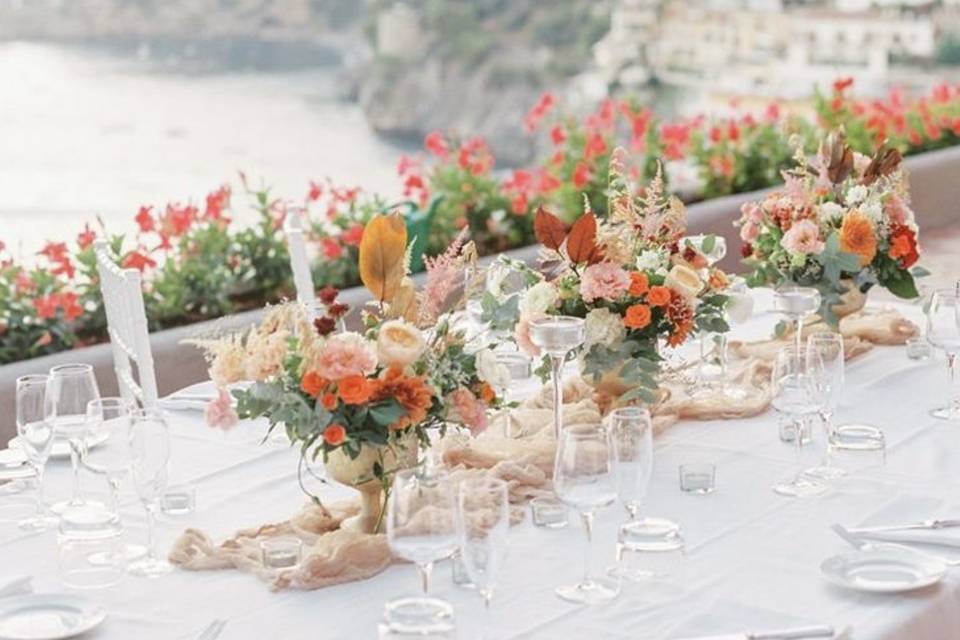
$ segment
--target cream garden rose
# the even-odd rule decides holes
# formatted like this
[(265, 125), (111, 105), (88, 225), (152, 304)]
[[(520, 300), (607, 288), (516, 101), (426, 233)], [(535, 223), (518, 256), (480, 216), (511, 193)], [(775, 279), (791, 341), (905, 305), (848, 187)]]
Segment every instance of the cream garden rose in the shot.
[(695, 299), (704, 286), (696, 271), (685, 265), (676, 263), (667, 275), (664, 282), (666, 286), (676, 291), (689, 300)]
[(590, 311), (585, 317), (585, 346), (588, 347), (597, 344), (608, 346), (612, 345), (622, 338), (625, 332), (622, 317), (606, 308), (597, 308)]
[(526, 291), (520, 303), (520, 311), (528, 315), (545, 313), (557, 303), (559, 295), (555, 287), (550, 283), (545, 281), (541, 281)]
[(404, 320), (392, 320), (383, 324), (379, 332), (377, 340), (377, 352), (380, 362), (389, 366), (405, 367), (416, 361), (425, 350), (425, 341), (419, 329)]

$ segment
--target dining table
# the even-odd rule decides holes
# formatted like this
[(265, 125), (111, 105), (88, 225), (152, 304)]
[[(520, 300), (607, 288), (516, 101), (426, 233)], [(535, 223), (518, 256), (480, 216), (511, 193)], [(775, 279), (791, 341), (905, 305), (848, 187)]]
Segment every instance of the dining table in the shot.
[[(883, 429), (886, 451), (843, 452), (834, 461), (847, 471), (821, 494), (799, 498), (776, 495), (770, 487), (798, 468), (794, 445), (780, 439), (775, 411), (744, 419), (679, 421), (656, 437), (653, 475), (641, 513), (676, 521), (682, 528), (685, 550), (662, 576), (623, 583), (618, 597), (604, 604), (578, 605), (557, 598), (555, 587), (578, 581), (583, 569), (584, 528), (571, 510), (568, 527), (546, 528), (533, 525), (529, 514), (509, 531), (507, 556), (488, 614), (477, 592), (454, 584), (451, 560), (438, 562), (430, 590), (453, 604), (458, 638), (666, 640), (809, 625), (829, 625), (857, 640), (946, 640), (960, 637), (960, 569), (950, 569), (940, 583), (908, 593), (883, 594), (844, 589), (825, 580), (819, 566), (828, 557), (852, 550), (830, 527), (912, 522), (937, 517), (960, 517), (960, 423), (935, 419), (928, 410), (945, 402), (950, 393), (942, 352), (923, 360), (909, 359), (904, 346), (878, 346), (846, 362), (846, 384), (835, 418), (838, 423), (867, 423)], [(372, 578), (310, 591), (274, 590), (254, 575), (235, 570), (190, 571), (178, 569), (155, 579), (128, 576), (118, 586), (82, 592), (109, 612), (104, 623), (83, 637), (93, 640), (193, 640), (214, 620), (224, 620), (223, 640), (303, 640), (376, 638), (387, 600), (419, 592), (416, 567), (399, 561)], [(167, 403), (167, 417), (171, 436), (170, 483), (193, 487), (197, 504), (190, 514), (160, 517), (157, 529), (158, 547), (165, 552), (187, 527), (197, 528), (218, 541), (243, 528), (289, 519), (309, 500), (298, 483), (298, 449), (267, 437), (263, 421), (243, 421), (229, 432), (208, 427), (196, 405)], [(0, 576), (30, 575), (36, 592), (60, 592), (56, 529), (39, 534), (22, 532), (13, 522), (0, 523)], [(598, 510), (592, 552), (593, 564), (598, 573), (614, 566), (617, 531), (627, 516), (621, 505)], [(769, 338), (778, 320), (769, 298), (758, 295), (753, 317), (731, 329), (732, 339)], [(716, 465), (716, 491), (705, 495), (680, 490), (678, 466), (692, 461)], [(127, 479), (122, 488), (120, 513), (130, 542), (145, 541), (146, 516)], [(51, 502), (69, 495), (72, 480), (69, 460), (50, 460), (46, 475), (46, 499)], [(326, 501), (352, 497), (355, 491), (325, 479), (321, 465), (306, 473), (306, 486)], [(801, 455), (812, 466), (824, 454), (824, 437), (817, 429)], [(922, 328), (924, 312), (919, 304), (870, 302), (874, 306), (891, 305)], [(104, 481), (89, 473), (82, 478), (88, 492), (106, 492)], [(956, 546), (939, 550), (960, 559), (960, 528)], [(212, 390), (208, 382), (187, 389), (201, 395)], [(539, 383), (530, 383), (520, 392), (533, 393)], [(124, 446), (113, 438), (100, 446)]]

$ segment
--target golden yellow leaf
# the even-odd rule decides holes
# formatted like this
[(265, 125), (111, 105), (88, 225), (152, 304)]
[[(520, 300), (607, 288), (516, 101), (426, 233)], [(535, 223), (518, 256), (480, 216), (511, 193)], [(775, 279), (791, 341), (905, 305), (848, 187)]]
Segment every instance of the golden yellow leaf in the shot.
[(391, 214), (386, 216), (380, 215), (373, 218), (365, 227), (359, 250), (359, 268), (361, 280), (376, 299), (382, 302), (390, 302), (400, 285), (405, 275), (404, 259), (407, 240), (407, 231), (403, 220), (399, 214)]

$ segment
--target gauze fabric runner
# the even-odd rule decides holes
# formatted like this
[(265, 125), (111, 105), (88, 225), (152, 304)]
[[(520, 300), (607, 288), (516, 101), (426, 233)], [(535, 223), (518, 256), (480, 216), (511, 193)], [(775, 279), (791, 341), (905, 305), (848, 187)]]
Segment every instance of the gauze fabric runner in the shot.
[[(289, 520), (240, 531), (217, 545), (204, 532), (189, 528), (179, 537), (169, 555), (170, 562), (187, 570), (237, 569), (255, 574), (275, 589), (314, 589), (375, 576), (395, 561), (384, 534), (368, 534), (338, 529), (341, 521), (359, 511), (359, 501), (349, 500), (322, 506), (310, 502)], [(504, 480), (509, 486), (512, 522), (523, 520), (523, 505), (533, 497), (552, 493), (550, 486), (555, 449), (552, 425), (552, 390), (547, 386), (512, 412), (511, 432), (518, 437), (508, 438), (493, 428), (473, 438), (462, 433), (450, 433), (436, 444), (442, 464), (448, 469), (453, 481), (486, 474)], [(668, 372), (661, 384), (661, 399), (652, 409), (655, 434), (681, 419), (709, 420), (748, 417), (764, 412), (770, 403), (769, 388), (770, 365), (778, 349), (793, 338), (789, 336), (758, 342), (730, 342), (729, 377), (739, 384), (754, 390), (750, 397), (733, 405), (720, 393), (690, 396), (682, 377)], [(847, 359), (866, 353), (876, 345), (901, 345), (919, 329), (895, 311), (859, 312), (843, 319), (840, 326)], [(612, 399), (596, 397), (592, 387), (575, 377), (564, 383), (564, 425), (598, 424)], [(263, 568), (259, 544), (265, 538), (294, 535), (304, 542), (304, 558), (298, 567), (277, 572)], [(825, 325), (815, 324), (804, 329), (804, 334), (828, 330)]]

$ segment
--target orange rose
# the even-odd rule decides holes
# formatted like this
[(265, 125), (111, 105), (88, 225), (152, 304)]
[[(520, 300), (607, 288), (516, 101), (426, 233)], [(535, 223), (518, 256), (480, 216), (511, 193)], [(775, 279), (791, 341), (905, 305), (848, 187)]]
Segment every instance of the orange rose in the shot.
[(397, 367), (391, 367), (380, 380), (374, 382), (375, 389), (372, 395), (372, 400), (379, 400), (393, 397), (405, 409), (406, 415), (388, 427), (392, 430), (403, 429), (412, 424), (417, 424), (426, 418), (428, 410), (433, 403), (434, 396), (431, 388), (426, 385), (424, 378), (420, 377), (411, 377), (404, 374), (403, 370)]
[(650, 324), (652, 314), (649, 306), (641, 304), (637, 304), (628, 307), (624, 321), (624, 325), (629, 328), (636, 329), (642, 329), (646, 327)]
[(323, 378), (316, 371), (308, 371), (302, 378), (300, 387), (303, 392), (314, 398), (318, 397), (324, 388), (328, 385), (328, 381)]
[(903, 225), (898, 225), (894, 227), (890, 240), (890, 247), (888, 253), (890, 257), (898, 261), (901, 268), (908, 268), (915, 264), (919, 258), (916, 234), (909, 228)]
[(650, 305), (662, 307), (667, 305), (670, 303), (671, 297), (670, 288), (663, 286), (655, 286), (651, 288), (647, 297), (647, 301)]
[(483, 382), (479, 388), (479, 396), (483, 402), (489, 405), (496, 399), (496, 394), (494, 390), (490, 384)]
[(321, 405), (326, 409), (330, 411), (336, 408), (338, 402), (335, 394), (327, 392), (323, 394), (321, 398)]
[(877, 253), (877, 241), (874, 227), (870, 219), (861, 213), (854, 211), (844, 216), (840, 231), (840, 247), (842, 251), (854, 254), (858, 257), (860, 266), (865, 266), (871, 263)]
[(629, 293), (631, 296), (638, 297), (643, 296), (649, 289), (649, 282), (647, 274), (642, 272), (631, 272), (630, 274), (631, 283), (629, 289)]
[(331, 446), (337, 446), (343, 443), (346, 437), (346, 430), (341, 424), (329, 424), (323, 432), (323, 438), (326, 443)]
[(367, 401), (370, 397), (373, 391), (372, 387), (364, 376), (358, 375), (351, 375), (345, 377), (338, 382), (338, 392), (341, 399), (347, 404), (361, 404)]

